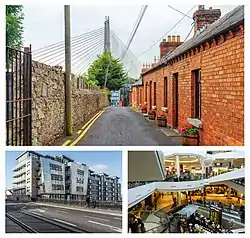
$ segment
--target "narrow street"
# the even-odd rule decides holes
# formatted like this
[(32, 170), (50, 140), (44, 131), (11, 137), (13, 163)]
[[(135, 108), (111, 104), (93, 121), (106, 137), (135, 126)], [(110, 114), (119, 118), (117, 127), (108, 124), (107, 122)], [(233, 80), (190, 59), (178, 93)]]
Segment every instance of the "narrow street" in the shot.
[(147, 120), (139, 113), (134, 111), (130, 108), (126, 107), (109, 107), (98, 119), (88, 131), (84, 137), (78, 142), (77, 146), (100, 146), (104, 145), (115, 146), (152, 146), (175, 145), (180, 145), (172, 139), (166, 136), (161, 129), (152, 123)]

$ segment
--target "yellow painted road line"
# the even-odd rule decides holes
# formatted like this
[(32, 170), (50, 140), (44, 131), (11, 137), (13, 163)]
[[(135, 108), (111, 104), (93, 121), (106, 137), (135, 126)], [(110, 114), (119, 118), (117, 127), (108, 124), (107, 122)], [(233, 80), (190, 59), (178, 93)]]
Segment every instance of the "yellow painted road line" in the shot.
[[(105, 111), (105, 110), (109, 107), (105, 108), (96, 114), (82, 127), (77, 133), (78, 134), (80, 134), (93, 120), (101, 113)], [(60, 146), (65, 146), (69, 144), (71, 141), (72, 140), (67, 140)]]
[(69, 145), (71, 146), (75, 146), (84, 136), (90, 128), (95, 122), (104, 112), (107, 108), (104, 109), (104, 110), (100, 112), (100, 113), (87, 127), (82, 133), (74, 142)]
[(80, 130), (78, 130), (77, 134), (80, 134), (93, 120), (101, 113), (106, 109), (104, 109), (102, 110), (96, 114), (94, 114), (96, 115), (92, 117)]
[(67, 140), (60, 146), (67, 146), (71, 141), (72, 140)]

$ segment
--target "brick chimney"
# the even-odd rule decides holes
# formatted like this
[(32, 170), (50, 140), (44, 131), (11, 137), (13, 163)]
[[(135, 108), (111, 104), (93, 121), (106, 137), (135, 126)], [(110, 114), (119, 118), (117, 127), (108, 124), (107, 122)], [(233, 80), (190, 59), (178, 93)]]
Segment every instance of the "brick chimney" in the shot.
[(184, 42), (180, 42), (180, 36), (178, 35), (176, 36), (168, 36), (168, 41), (165, 40), (167, 39), (163, 39), (161, 43), (160, 44), (160, 57), (161, 59), (164, 55), (173, 50), (182, 44)]
[(198, 31), (204, 27), (213, 23), (219, 19), (221, 15), (221, 10), (219, 9), (212, 9), (212, 7), (208, 8), (210, 9), (205, 9), (205, 7), (204, 5), (200, 5), (199, 4), (198, 9), (193, 15), (193, 19), (195, 23), (194, 30), (194, 35), (197, 35)]

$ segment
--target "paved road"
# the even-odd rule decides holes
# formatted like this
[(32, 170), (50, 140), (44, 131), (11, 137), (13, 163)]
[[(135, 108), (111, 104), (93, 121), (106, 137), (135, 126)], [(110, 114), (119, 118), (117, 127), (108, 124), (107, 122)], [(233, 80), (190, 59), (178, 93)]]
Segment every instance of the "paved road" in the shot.
[[(31, 203), (19, 205), (20, 204), (6, 205), (6, 211), (7, 213), (33, 228), (38, 232), (66, 232), (61, 229), (61, 230), (50, 224), (44, 224), (40, 223), (34, 218), (29, 219), (29, 215), (21, 213), (21, 210), (29, 214), (32, 214), (36, 216), (41, 216), (46, 219), (51, 220), (57, 223), (72, 227), (83, 231), (94, 233), (118, 233), (122, 232), (122, 217), (108, 214), (101, 214), (96, 212), (71, 210), (66, 208), (59, 208), (46, 206), (42, 206), (35, 204)], [(7, 223), (6, 229), (11, 230), (10, 221), (9, 223), (9, 228)]]
[(97, 146), (106, 145), (113, 146), (117, 145), (130, 146), (154, 146), (173, 145), (177, 145), (175, 141), (168, 137), (163, 133), (159, 127), (145, 119), (140, 113), (134, 112), (131, 108), (125, 107), (109, 107), (89, 130), (85, 136), (77, 145)]

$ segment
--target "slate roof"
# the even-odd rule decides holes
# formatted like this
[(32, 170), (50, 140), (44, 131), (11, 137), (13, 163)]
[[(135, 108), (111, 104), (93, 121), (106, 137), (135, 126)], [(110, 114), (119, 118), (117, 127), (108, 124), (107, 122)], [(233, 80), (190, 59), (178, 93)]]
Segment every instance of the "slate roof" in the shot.
[(136, 86), (140, 86), (143, 85), (142, 80), (141, 78), (140, 80), (136, 81), (132, 86), (132, 87)]
[(244, 23), (244, 5), (240, 5), (228, 13), (212, 24), (207, 27), (203, 32), (198, 35), (193, 37), (187, 41), (182, 44), (174, 50), (173, 51), (168, 53), (162, 57), (160, 61), (152, 68), (145, 72), (145, 73), (150, 71), (154, 69), (172, 59), (188, 51), (189, 49), (194, 48), (214, 38), (214, 37), (219, 35), (243, 23)]

